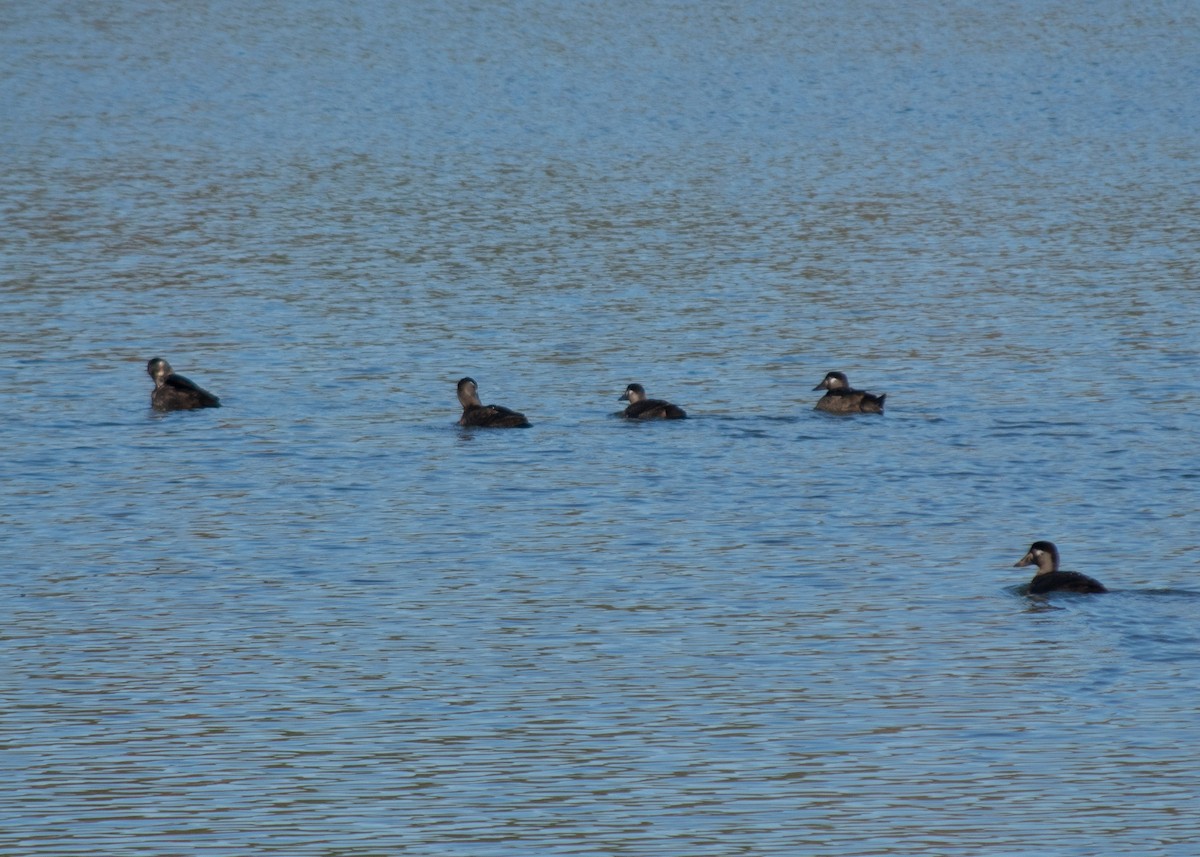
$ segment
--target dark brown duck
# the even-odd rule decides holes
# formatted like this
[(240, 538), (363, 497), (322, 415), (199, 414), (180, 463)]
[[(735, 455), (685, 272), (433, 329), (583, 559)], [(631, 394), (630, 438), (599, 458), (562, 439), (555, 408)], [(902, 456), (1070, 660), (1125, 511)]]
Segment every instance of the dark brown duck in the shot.
[(483, 405), (479, 399), (476, 382), (471, 377), (465, 377), (458, 382), (457, 389), (458, 399), (464, 410), (458, 424), (465, 427), (494, 427), (498, 428), (517, 427), (529, 427), (530, 423), (523, 414), (502, 406), (494, 405)]
[(635, 383), (630, 383), (619, 400), (630, 402), (621, 415), (625, 418), (642, 420), (663, 419), (686, 419), (686, 412), (678, 406), (664, 400), (648, 399), (642, 385)]
[(203, 389), (185, 377), (174, 373), (171, 366), (166, 360), (157, 357), (148, 361), (147, 372), (154, 379), (155, 387), (151, 395), (151, 405), (156, 410), (162, 411), (183, 410), (213, 407), (220, 407), (220, 401), (218, 397)]
[(1079, 572), (1059, 570), (1059, 553), (1054, 543), (1047, 541), (1035, 541), (1028, 551), (1013, 567), (1019, 567), (1036, 564), (1037, 570), (1029, 586), (1029, 594), (1042, 594), (1059, 591), (1085, 593), (1103, 593), (1108, 591), (1104, 585), (1092, 578)]
[(886, 393), (877, 395), (851, 388), (846, 374), (839, 371), (830, 371), (813, 390), (827, 390), (826, 394), (815, 404), (815, 409), (833, 413), (845, 414), (852, 413), (883, 413)]

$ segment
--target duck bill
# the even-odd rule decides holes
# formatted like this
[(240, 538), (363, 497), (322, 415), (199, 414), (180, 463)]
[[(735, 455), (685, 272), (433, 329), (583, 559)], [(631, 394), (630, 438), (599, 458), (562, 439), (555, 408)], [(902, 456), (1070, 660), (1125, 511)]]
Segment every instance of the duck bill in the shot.
[(618, 401), (629, 401), (629, 395), (626, 391), (626, 393), (619, 397)]
[(1020, 560), (1015, 563), (1013, 567), (1020, 567), (1034, 564), (1034, 559), (1031, 551), (1026, 553)]

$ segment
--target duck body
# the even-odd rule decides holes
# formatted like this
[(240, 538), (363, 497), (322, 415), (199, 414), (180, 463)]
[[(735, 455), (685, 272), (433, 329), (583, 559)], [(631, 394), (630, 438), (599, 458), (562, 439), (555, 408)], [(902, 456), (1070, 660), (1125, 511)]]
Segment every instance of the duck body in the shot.
[(531, 426), (524, 414), (505, 407), (496, 405), (483, 405), (478, 396), (476, 382), (467, 376), (458, 382), (457, 390), (458, 398), (464, 410), (457, 424), (464, 427), (515, 428), (526, 428)]
[(619, 400), (626, 401), (630, 403), (621, 414), (625, 419), (648, 420), (663, 419), (670, 420), (685, 419), (687, 415), (685, 411), (678, 406), (664, 400), (652, 399), (647, 398), (643, 386), (636, 383), (628, 385), (625, 391)]
[(825, 394), (815, 405), (814, 409), (839, 414), (864, 413), (883, 413), (886, 393), (877, 395), (850, 387), (845, 373), (835, 371), (827, 373), (825, 377), (813, 390), (826, 390)]
[(1038, 569), (1029, 585), (1028, 594), (1044, 594), (1054, 592), (1103, 593), (1108, 591), (1104, 585), (1087, 575), (1072, 571), (1063, 571), (1059, 569), (1059, 553), (1054, 543), (1046, 541), (1038, 541), (1033, 543), (1025, 556), (1015, 563), (1014, 567), (1036, 565)]
[(465, 408), (458, 424), (464, 427), (521, 428), (528, 428), (531, 424), (523, 414), (499, 405), (479, 405)]
[(169, 363), (161, 358), (152, 358), (147, 365), (147, 372), (154, 379), (155, 387), (151, 395), (151, 405), (153, 409), (161, 411), (186, 410), (221, 406), (218, 397), (205, 390), (185, 377), (174, 373)]
[(1042, 594), (1058, 591), (1085, 593), (1103, 593), (1108, 591), (1106, 587), (1098, 581), (1083, 573), (1071, 571), (1055, 571), (1045, 574), (1036, 574), (1029, 586), (1029, 594)]

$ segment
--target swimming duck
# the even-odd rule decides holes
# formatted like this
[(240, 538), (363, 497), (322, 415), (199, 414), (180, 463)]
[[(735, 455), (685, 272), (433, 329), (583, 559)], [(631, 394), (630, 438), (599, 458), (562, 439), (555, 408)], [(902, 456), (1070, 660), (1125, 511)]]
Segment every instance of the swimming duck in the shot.
[(826, 393), (816, 404), (815, 409), (835, 413), (883, 413), (886, 393), (877, 395), (850, 388), (846, 374), (839, 371), (830, 371), (813, 390), (826, 389)]
[(466, 427), (529, 427), (530, 423), (523, 414), (501, 406), (493, 405), (482, 405), (477, 392), (477, 384), (471, 377), (465, 377), (457, 383), (457, 396), (463, 407), (463, 413), (457, 424)]
[(629, 419), (649, 420), (654, 419), (686, 419), (686, 412), (681, 408), (663, 400), (647, 399), (645, 391), (642, 385), (635, 383), (630, 383), (624, 393), (618, 400), (631, 402), (623, 412), (623, 417)]
[(1013, 567), (1036, 565), (1038, 569), (1029, 586), (1029, 594), (1041, 594), (1057, 591), (1063, 591), (1085, 593), (1103, 593), (1108, 591), (1104, 585), (1092, 578), (1079, 572), (1059, 570), (1059, 553), (1054, 543), (1047, 541), (1035, 541), (1024, 556)]
[(182, 410), (221, 406), (218, 397), (203, 389), (185, 377), (174, 373), (171, 366), (166, 360), (157, 357), (148, 361), (147, 372), (154, 379), (155, 387), (151, 396), (151, 404), (154, 409), (162, 411)]

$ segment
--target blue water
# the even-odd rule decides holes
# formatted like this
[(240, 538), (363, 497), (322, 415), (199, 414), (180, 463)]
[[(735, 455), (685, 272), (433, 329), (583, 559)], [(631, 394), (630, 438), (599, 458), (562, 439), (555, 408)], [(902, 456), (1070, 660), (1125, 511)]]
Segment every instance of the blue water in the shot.
[[(1200, 14), (1193, 3), (553, 3), (113, 3), (12, 3), (0, 11), (0, 615), (0, 855), (766, 855), (1193, 855), (1200, 811), (1198, 441)], [(1112, 594), (1026, 599), (1015, 561), (1036, 538), (1057, 541), (1066, 566), (1102, 579)], [(153, 414), (144, 363), (156, 355), (222, 398), (221, 410)], [(811, 410), (829, 369), (889, 398), (885, 417), (837, 418)], [(484, 398), (526, 412), (529, 431), (463, 431), (453, 385), (470, 374)], [(630, 381), (688, 409), (687, 422), (628, 425), (614, 416)]]

